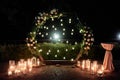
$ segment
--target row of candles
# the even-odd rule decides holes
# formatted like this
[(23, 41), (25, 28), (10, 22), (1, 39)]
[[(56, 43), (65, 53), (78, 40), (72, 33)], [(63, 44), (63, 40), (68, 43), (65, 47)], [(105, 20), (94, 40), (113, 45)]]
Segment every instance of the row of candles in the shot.
[(40, 66), (40, 62), (39, 58), (33, 57), (31, 58), (30, 58), (26, 60), (25, 59), (21, 59), (17, 62), (14, 60), (9, 60), (9, 64), (8, 73), (9, 76), (15, 74), (17, 75), (22, 74), (26, 74), (27, 72), (31, 72), (33, 68), (33, 67), (37, 67)]
[(91, 61), (90, 59), (86, 59), (88, 60), (77, 61), (77, 65), (80, 69), (84, 71), (88, 71), (93, 74), (98, 74), (99, 76), (103, 75), (104, 71), (104, 68), (102, 64), (98, 64), (98, 61)]

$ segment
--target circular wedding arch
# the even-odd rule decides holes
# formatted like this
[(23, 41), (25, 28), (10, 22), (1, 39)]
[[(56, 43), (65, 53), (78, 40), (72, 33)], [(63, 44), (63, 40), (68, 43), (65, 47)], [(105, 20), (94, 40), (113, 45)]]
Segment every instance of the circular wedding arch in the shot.
[[(50, 12), (37, 13), (39, 14), (35, 17), (34, 23), (34, 27), (33, 30), (29, 33), (27, 38), (26, 39), (27, 44), (28, 48), (31, 52), (33, 54), (39, 56), (42, 61), (45, 59), (44, 56), (47, 56), (47, 58), (52, 56), (52, 59), (54, 56), (54, 58), (62, 60), (60, 58), (56, 58), (60, 56), (63, 60), (69, 59), (70, 60), (78, 60), (81, 56), (83, 54), (87, 54), (90, 49), (90, 48), (94, 41), (94, 39), (92, 31), (90, 28), (90, 27), (85, 26), (81, 24), (78, 17), (77, 18), (77, 22), (73, 20), (74, 21), (72, 25), (72, 18), (76, 19), (74, 17), (73, 15), (72, 17), (68, 19), (68, 23), (67, 21), (66, 16), (68, 16), (68, 14), (63, 12), (64, 13), (58, 12), (58, 9), (51, 9), (53, 10), (50, 10)], [(50, 37), (50, 33), (53, 33), (49, 31), (52, 30), (57, 31), (58, 29), (58, 27), (54, 27), (57, 25), (50, 25), (46, 26), (44, 25), (51, 24), (51, 22), (55, 22), (53, 23), (56, 24), (58, 23), (58, 19), (60, 23), (61, 22), (59, 25), (60, 29), (62, 26), (62, 31), (63, 33), (60, 34), (65, 35), (67, 35), (65, 34), (69, 32), (64, 33), (66, 32), (65, 31), (71, 28), (68, 28), (66, 29), (64, 24), (67, 23), (71, 25), (72, 26), (74, 25), (70, 31), (71, 34), (69, 35), (72, 36), (74, 34), (76, 34), (77, 30), (82, 36), (82, 39), (80, 43), (79, 43), (76, 41), (74, 41), (74, 45), (70, 43), (69, 39), (67, 40), (65, 39), (64, 41), (59, 39), (57, 41), (52, 42), (53, 39), (53, 37)], [(76, 44), (78, 47), (79, 45), (79, 50), (74, 58), (70, 58), (69, 54), (70, 55), (71, 55), (70, 52), (68, 51), (71, 51), (76, 50), (75, 49)], [(53, 43), (51, 45), (55, 45), (57, 46), (56, 53), (51, 51), (51, 46), (49, 46), (49, 50), (46, 46), (43, 46), (47, 44), (50, 45), (51, 42)], [(58, 48), (58, 46), (59, 43), (65, 46), (67, 46), (65, 45), (70, 46), (65, 49), (64, 50), (60, 48)], [(80, 37), (75, 35), (74, 38), (78, 38)], [(66, 21), (65, 23), (61, 23), (64, 21)], [(47, 40), (49, 42), (43, 42), (46, 41)], [(67, 56), (63, 55), (66, 54), (67, 53), (67, 55), (65, 55)], [(68, 55), (69, 57), (68, 59), (67, 57)], [(77, 27), (77, 29), (74, 29), (75, 28)], [(43, 47), (44, 49), (44, 50), (42, 49)], [(59, 54), (60, 52), (61, 52), (61, 54)], [(55, 53), (54, 54), (54, 55), (51, 54)], [(48, 37), (49, 34), (49, 39)], [(61, 47), (64, 48), (66, 47)], [(69, 16), (71, 16), (70, 14)], [(76, 30), (76, 32), (74, 31)], [(41, 40), (42, 42), (40, 42)], [(56, 44), (57, 42), (58, 44)], [(39, 38), (41, 39), (38, 39)], [(55, 51), (55, 48), (54, 49)], [(70, 49), (71, 47), (71, 50)], [(63, 51), (60, 51), (61, 50)], [(65, 52), (64, 54), (65, 51), (66, 53)]]

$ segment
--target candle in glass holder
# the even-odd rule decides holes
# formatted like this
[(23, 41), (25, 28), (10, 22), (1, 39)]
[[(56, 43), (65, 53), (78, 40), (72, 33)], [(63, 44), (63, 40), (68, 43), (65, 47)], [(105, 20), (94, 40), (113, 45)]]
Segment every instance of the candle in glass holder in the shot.
[(33, 65), (32, 64), (32, 60), (30, 59), (28, 59), (27, 62), (28, 71), (31, 72), (32, 70)]
[(97, 62), (98, 63), (97, 61), (93, 61), (94, 72), (96, 73), (98, 66)]
[(104, 72), (104, 68), (103, 65), (99, 65), (97, 73), (100, 78), (102, 76)]
[(13, 74), (11, 70), (9, 68), (8, 70), (8, 76), (11, 76)]
[(40, 61), (38, 57), (36, 64), (38, 66), (40, 66)]
[(32, 59), (32, 66), (35, 67), (37, 63), (37, 61), (36, 57), (32, 57), (31, 61)]
[(77, 61), (77, 66), (80, 67), (80, 61)]
[(94, 74), (95, 70), (94, 72), (95, 69), (93, 63), (91, 63), (91, 73)]
[(86, 64), (86, 68), (89, 72), (90, 68), (91, 62), (88, 58), (85, 63)]
[(99, 69), (97, 72), (97, 73), (100, 78), (103, 74), (103, 70)]
[(84, 71), (85, 67), (85, 60), (82, 61), (82, 66), (81, 66)]
[(8, 71), (8, 75), (12, 75), (15, 70), (16, 65), (15, 67), (15, 61), (13, 60), (9, 60), (9, 66)]

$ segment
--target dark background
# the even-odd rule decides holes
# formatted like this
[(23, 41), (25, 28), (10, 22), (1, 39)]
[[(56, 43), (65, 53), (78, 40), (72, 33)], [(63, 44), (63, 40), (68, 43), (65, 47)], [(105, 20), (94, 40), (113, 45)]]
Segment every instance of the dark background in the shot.
[(93, 31), (95, 40), (95, 43), (108, 42), (113, 42), (115, 41), (120, 42), (118, 41), (116, 36), (120, 31), (120, 21), (119, 2), (111, 1), (106, 1), (101, 2), (97, 1), (93, 1), (89, 0), (90, 1), (83, 0), (85, 1), (73, 0), (31, 0), (33, 1), (27, 0), (29, 1), (21, 0), (1, 0), (0, 3), (0, 40), (1, 42), (12, 41), (24, 41), (27, 36), (28, 32), (30, 32), (32, 28), (33, 24), (34, 18), (38, 13), (39, 12), (47, 11), (52, 9), (55, 8), (59, 9), (59, 11), (70, 11), (75, 12), (78, 16), (82, 24), (83, 24), (90, 27)]

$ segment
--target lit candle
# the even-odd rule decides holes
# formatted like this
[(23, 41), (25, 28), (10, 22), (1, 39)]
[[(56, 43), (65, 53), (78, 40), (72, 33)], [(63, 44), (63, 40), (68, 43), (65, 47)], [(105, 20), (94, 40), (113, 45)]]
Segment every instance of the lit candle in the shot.
[(12, 71), (8, 69), (8, 76), (12, 75)]
[(88, 60), (86, 60), (86, 68), (89, 72), (90, 68), (91, 62), (88, 58)]
[(32, 66), (35, 67), (37, 63), (36, 57), (32, 57), (31, 62), (32, 60)]
[(93, 61), (94, 72), (96, 72), (98, 67), (97, 62), (98, 61)]
[(101, 77), (102, 76), (104, 72), (104, 68), (103, 65), (99, 65), (97, 73), (99, 77), (100, 76)]
[(73, 57), (71, 60), (72, 61), (74, 61)]
[(100, 78), (103, 74), (103, 70), (99, 69), (97, 72), (98, 76), (100, 76)]
[(77, 61), (77, 66), (80, 67), (80, 61)]
[(83, 60), (82, 63), (82, 68), (84, 71), (85, 67), (85, 60)]
[(28, 59), (27, 62), (28, 71), (31, 72), (32, 68), (33, 64), (32, 66), (32, 60), (30, 59)]
[(91, 63), (91, 73), (94, 74), (94, 70), (95, 70), (93, 63)]
[(37, 59), (37, 64), (35, 65), (40, 66), (40, 61), (41, 60)]

